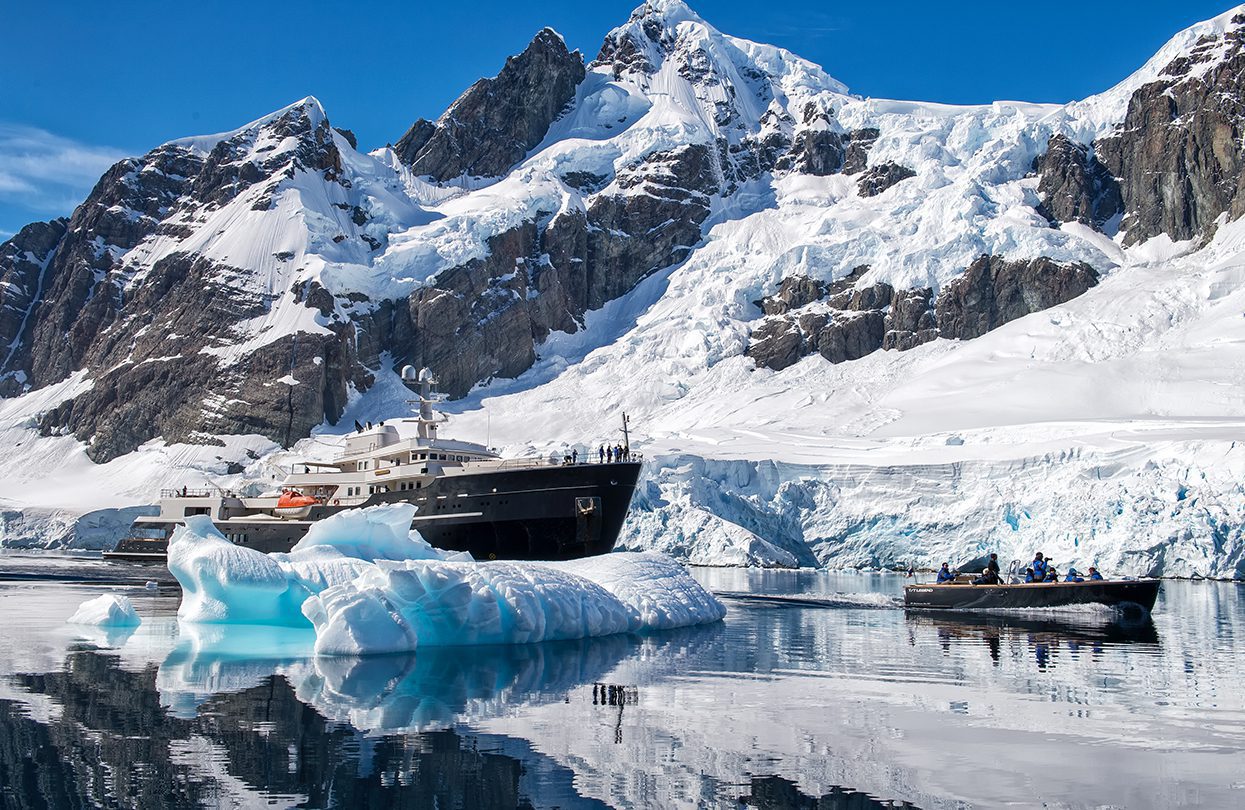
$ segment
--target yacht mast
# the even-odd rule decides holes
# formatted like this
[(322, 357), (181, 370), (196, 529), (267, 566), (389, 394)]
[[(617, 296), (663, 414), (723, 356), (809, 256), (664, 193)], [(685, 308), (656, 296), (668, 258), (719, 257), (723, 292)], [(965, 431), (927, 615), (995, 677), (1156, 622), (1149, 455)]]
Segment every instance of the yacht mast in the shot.
[(435, 440), (440, 419), (433, 407), (434, 400), (432, 395), (433, 387), (437, 383), (429, 369), (425, 367), (417, 373), (413, 366), (408, 365), (402, 369), (401, 378), (405, 386), (418, 395), (416, 399), (408, 400), (408, 404), (417, 406), (418, 437), (422, 440)]

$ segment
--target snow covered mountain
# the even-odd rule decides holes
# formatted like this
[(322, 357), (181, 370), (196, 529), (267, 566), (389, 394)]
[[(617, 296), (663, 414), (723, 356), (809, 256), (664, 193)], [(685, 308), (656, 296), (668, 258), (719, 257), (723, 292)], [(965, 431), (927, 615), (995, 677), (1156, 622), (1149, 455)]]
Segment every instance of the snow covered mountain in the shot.
[(0, 248), (0, 430), (11, 457), (0, 463), (0, 537), (6, 544), (104, 543), (163, 482), (263, 485), (296, 455), (325, 455), (354, 418), (381, 419), (404, 408), (394, 367), (430, 365), (454, 399), (455, 433), (517, 451), (612, 439), (619, 411), (631, 414), (649, 465), (625, 541), (707, 563), (872, 566), (968, 559), (990, 549), (1135, 572), (1245, 576), (1243, 458), (1235, 443), (1245, 422), (1245, 293), (1241, 293), (1245, 100), (1245, 6), (1181, 32), (1137, 72), (1103, 94), (1062, 106), (1006, 102), (968, 107), (862, 98), (793, 53), (723, 35), (678, 0), (652, 0), (636, 10), (588, 64), (546, 28), (495, 77), (476, 82), (436, 121), (419, 120), (392, 146), (364, 153), (311, 97), (226, 134), (177, 140), (112, 168), (70, 219), (29, 225)]

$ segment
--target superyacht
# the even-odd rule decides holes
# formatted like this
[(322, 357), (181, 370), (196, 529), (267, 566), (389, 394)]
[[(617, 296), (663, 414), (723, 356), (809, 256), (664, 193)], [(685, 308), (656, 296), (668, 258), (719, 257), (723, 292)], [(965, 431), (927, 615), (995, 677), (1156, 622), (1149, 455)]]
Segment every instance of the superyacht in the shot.
[[(624, 415), (623, 441), (606, 461), (576, 457), (504, 459), (483, 445), (437, 437), (438, 427), (446, 419), (434, 410), (432, 373), (407, 366), (401, 371), (402, 381), (415, 394), (416, 416), (360, 426), (345, 438), (342, 453), (327, 462), (297, 462), (278, 490), (248, 498), (226, 490), (183, 487), (161, 491), (158, 515), (137, 518), (128, 536), (107, 557), (136, 560), (163, 560), (173, 531), (189, 516), (208, 515), (221, 533), (236, 544), (264, 552), (288, 551), (315, 522), (345, 510), (382, 504), (411, 503), (418, 507), (412, 526), (431, 544), (442, 549), (468, 551), (477, 559), (566, 560), (611, 552), (629, 507), (641, 465), (629, 449)], [(414, 436), (405, 436), (400, 428), (414, 425)]]

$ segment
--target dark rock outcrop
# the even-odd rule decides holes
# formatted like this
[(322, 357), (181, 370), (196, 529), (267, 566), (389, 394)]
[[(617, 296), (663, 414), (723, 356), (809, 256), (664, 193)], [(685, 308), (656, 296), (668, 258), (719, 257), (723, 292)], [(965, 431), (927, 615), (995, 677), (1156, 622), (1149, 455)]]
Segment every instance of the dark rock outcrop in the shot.
[(776, 315), (785, 313), (793, 309), (800, 309), (823, 298), (826, 293), (827, 285), (823, 282), (801, 275), (783, 277), (776, 294), (756, 303), (766, 315)]
[(845, 154), (843, 134), (826, 129), (802, 129), (795, 134), (789, 153), (777, 161), (776, 168), (817, 176), (826, 176), (839, 173), (843, 167)]
[(901, 181), (915, 176), (916, 172), (905, 166), (891, 162), (886, 162), (869, 168), (860, 177), (857, 182), (859, 194), (863, 197), (871, 197), (879, 195)]
[[(169, 441), (204, 442), (215, 434), (258, 433), (288, 446), (326, 418), (335, 422), (345, 405), (349, 382), (365, 388), (371, 381), (353, 359), (353, 325), (339, 324), (336, 335), (294, 334), (242, 356), (226, 368), (219, 366), (218, 353), (231, 351), (237, 322), (265, 313), (268, 302), (223, 283), (230, 270), (203, 259), (177, 253), (155, 265), (148, 280), (120, 312), (114, 327), (90, 343), (87, 364), (98, 370), (93, 388), (44, 415), (39, 427), (47, 434), (71, 432), (88, 443), (88, 455), (99, 462), (119, 456), (160, 435)], [(127, 317), (134, 312), (155, 316), (156, 330), (148, 318)]]
[(858, 359), (881, 347), (886, 331), (885, 307), (889, 306), (893, 292), (890, 286), (883, 283), (861, 288), (855, 286), (870, 268), (861, 265), (845, 277), (828, 284), (803, 276), (793, 276), (783, 279), (776, 294), (756, 302), (767, 316), (753, 332), (747, 352), (759, 365), (778, 370), (793, 364), (803, 357), (817, 352), (833, 363)]
[(1122, 212), (1122, 201), (1118, 182), (1085, 145), (1076, 143), (1058, 133), (1049, 139), (1046, 152), (1035, 159), (1033, 168), (1039, 175), (1038, 193), (1042, 201), (1037, 210), (1053, 224), (1076, 221), (1100, 229), (1113, 217)]
[(1204, 37), (1188, 54), (1170, 62), (1155, 81), (1139, 88), (1130, 99), (1126, 119), (1115, 133), (1094, 143), (1095, 154), (1118, 179), (1126, 213), (1120, 227), (1126, 231), (1125, 244), (1133, 244), (1164, 232), (1176, 241), (1211, 236), (1216, 219), (1225, 213), (1233, 220), (1245, 212), (1245, 14), (1237, 14), (1225, 35)]
[(0, 396), (11, 396), (22, 391), (26, 386), (27, 375), (24, 359), (29, 354), (28, 327), (31, 312), (41, 297), (44, 275), (56, 249), (65, 233), (68, 221), (62, 218), (48, 222), (37, 222), (26, 226), (0, 246)]
[(522, 54), (510, 57), (497, 77), (477, 81), (434, 123), (420, 118), (395, 145), (397, 156), (417, 174), (443, 181), (462, 176), (497, 177), (524, 158), (544, 137), (552, 123), (571, 100), (586, 74), (581, 53), (568, 51), (562, 38), (548, 27), (539, 32)]
[(797, 318), (767, 318), (751, 331), (747, 354), (760, 366), (776, 370), (787, 368), (812, 352), (809, 342), (812, 336), (807, 334), (801, 328)]
[(1097, 284), (1098, 273), (1085, 263), (1061, 264), (1044, 257), (1032, 260), (1008, 261), (999, 256), (982, 256), (972, 263), (963, 275), (950, 282), (941, 290), (936, 303), (936, 319), (940, 336), (955, 339), (972, 339), (1013, 320), (1075, 298)]
[(442, 272), (427, 286), (417, 290), (405, 301), (384, 303), (377, 314), (360, 320), (360, 352), (365, 363), (378, 359), (382, 347), (404, 362), (431, 367), (448, 395), (462, 396), (481, 380), (519, 375), (535, 362), (537, 344), (553, 330), (573, 332), (579, 328), (584, 314), (623, 294), (652, 272), (682, 261), (701, 238), (700, 225), (708, 215), (710, 199), (718, 187), (713, 153), (705, 146), (693, 145), (654, 154), (618, 173), (615, 191), (592, 196), (586, 211), (571, 209), (524, 223), (490, 239), (488, 255)]
[(588, 309), (594, 309), (628, 291), (640, 280), (656, 270), (681, 262), (701, 240), (700, 226), (709, 214), (711, 198), (718, 190), (716, 165), (709, 148), (699, 145), (688, 145), (675, 150), (649, 155), (642, 163), (619, 171), (616, 182), (625, 193), (598, 195), (588, 205), (587, 269)]
[(907, 350), (932, 340), (938, 336), (936, 317), (932, 302), (933, 294), (931, 288), (917, 288), (898, 291), (892, 295), (890, 307), (885, 315), (885, 332), (881, 349)]
[(875, 309), (832, 315), (818, 331), (816, 348), (819, 354), (831, 363), (838, 363), (859, 359), (881, 347), (885, 331), (883, 314)]
[(844, 157), (843, 174), (853, 175), (863, 171), (867, 168), (867, 154), (880, 135), (880, 131), (875, 128), (863, 128), (852, 131), (846, 145)]
[(817, 176), (826, 176), (839, 173), (856, 174), (865, 169), (868, 151), (879, 136), (879, 131), (873, 128), (859, 129), (848, 133), (835, 131), (833, 123), (827, 113), (815, 111), (810, 104), (805, 113), (805, 123), (816, 125), (796, 132), (788, 152), (776, 161), (775, 168), (781, 171), (790, 171)]
[(935, 300), (931, 288), (896, 290), (886, 283), (858, 286), (868, 267), (858, 267), (850, 275), (829, 285), (800, 275), (784, 278), (776, 294), (756, 303), (766, 315), (752, 332), (747, 353), (760, 366), (780, 370), (815, 352), (834, 364), (857, 359), (879, 349), (907, 350), (937, 338), (972, 339), (1017, 318), (1075, 298), (1097, 283), (1097, 273), (1086, 264), (1061, 264), (1046, 258), (1009, 262), (998, 256), (982, 256), (971, 264), (964, 274), (946, 285)]

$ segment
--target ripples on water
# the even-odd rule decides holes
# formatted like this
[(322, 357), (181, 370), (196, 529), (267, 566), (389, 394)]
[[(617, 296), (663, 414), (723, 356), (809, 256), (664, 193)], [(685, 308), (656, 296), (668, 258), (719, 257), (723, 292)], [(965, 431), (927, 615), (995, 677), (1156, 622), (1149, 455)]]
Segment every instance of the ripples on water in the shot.
[[(1166, 582), (1152, 622), (1094, 610), (997, 614), (913, 615), (898, 607), (903, 580), (898, 577), (705, 569), (696, 575), (714, 590), (733, 593), (724, 623), (668, 633), (497, 648), (425, 649), (411, 656), (317, 660), (307, 657), (310, 634), (286, 629), (176, 627), (176, 591), (124, 588), (146, 621), (137, 631), (110, 632), (64, 625), (64, 617), (105, 586), (38, 582), (0, 584), (0, 806), (578, 807), (714, 807), (821, 808), (1045, 806), (1062, 807), (1245, 807), (1245, 777), (1237, 775), (1245, 748), (1245, 700), (1240, 685), (1245, 606), (1240, 585)], [(748, 594), (791, 595), (787, 601), (753, 599)]]

